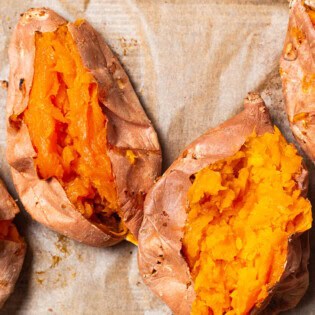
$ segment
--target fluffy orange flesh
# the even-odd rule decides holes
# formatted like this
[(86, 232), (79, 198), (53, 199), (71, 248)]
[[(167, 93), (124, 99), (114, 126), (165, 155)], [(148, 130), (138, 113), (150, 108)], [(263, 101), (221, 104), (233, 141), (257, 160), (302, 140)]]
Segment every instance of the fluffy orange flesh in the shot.
[(11, 220), (2, 220), (4, 221), (0, 221), (0, 240), (7, 240), (15, 242), (19, 242), (21, 241), (21, 237), (20, 237), (18, 232), (15, 226), (12, 222)]
[(188, 194), (189, 207), (187, 209), (188, 215), (183, 242), (183, 253), (190, 268), (196, 294), (196, 298), (192, 307), (192, 314), (212, 314), (216, 315), (249, 314), (252, 308), (261, 304), (268, 294), (268, 290), (278, 282), (284, 270), (287, 254), (288, 239), (292, 234), (310, 229), (312, 220), (311, 206), (309, 201), (302, 197), (296, 179), (300, 173), (302, 160), (293, 146), (287, 143), (277, 128), (273, 134), (267, 133), (262, 136), (251, 136), (234, 156), (219, 161), (203, 169), (197, 173)]
[(110, 160), (107, 153), (108, 146), (106, 134), (107, 119), (98, 100), (98, 86), (92, 75), (84, 66), (74, 41), (66, 26), (61, 26), (54, 32), (36, 33), (35, 40), (36, 50), (34, 66), (34, 77), (28, 106), (24, 113), (24, 121), (28, 128), (33, 145), (37, 153), (35, 161), (40, 178), (47, 179), (53, 177), (57, 178), (63, 187), (69, 199), (84, 216), (108, 232), (117, 235), (125, 235), (127, 231), (119, 216), (118, 202), (116, 188)]

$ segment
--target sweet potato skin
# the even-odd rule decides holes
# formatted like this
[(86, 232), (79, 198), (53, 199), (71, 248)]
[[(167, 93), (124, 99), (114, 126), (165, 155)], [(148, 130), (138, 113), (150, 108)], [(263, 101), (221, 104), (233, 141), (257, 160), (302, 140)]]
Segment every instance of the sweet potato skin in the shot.
[(296, 0), (291, 2), (289, 22), (287, 34), (285, 40), (284, 46), (280, 61), (280, 72), (282, 80), (282, 84), (286, 110), (292, 132), (304, 151), (309, 156), (311, 160), (315, 161), (315, 131), (314, 118), (315, 102), (314, 83), (315, 66), (314, 59), (314, 50), (313, 43), (315, 39), (315, 30), (307, 11), (301, 0)]
[[(54, 230), (69, 237), (92, 246), (110, 246), (120, 242), (122, 238), (109, 235), (82, 216), (68, 199), (63, 188), (56, 179), (42, 180), (38, 177), (33, 158), (37, 155), (32, 145), (27, 126), (21, 121), (18, 125), (10, 120), (11, 115), (19, 116), (25, 110), (28, 104), (34, 71), (35, 45), (35, 35), (36, 31), (45, 32), (52, 32), (65, 23), (76, 44), (84, 65), (92, 74), (98, 84), (99, 94), (99, 101), (105, 106), (105, 114), (108, 119), (107, 128), (108, 152), (116, 182), (117, 192), (122, 218), (128, 228), (136, 238), (142, 220), (143, 208), (137, 204), (137, 195), (146, 193), (160, 173), (161, 167), (161, 153), (157, 136), (138, 99), (125, 72), (117, 59), (95, 30), (87, 22), (75, 23), (69, 23), (50, 9), (42, 8), (29, 10), (22, 15), (13, 35), (9, 49), (10, 69), (10, 82), (7, 105), (7, 127), (8, 133), (7, 158), (11, 167), (12, 175), (16, 188), (26, 209), (34, 219)], [(117, 152), (116, 148), (131, 150), (137, 154), (136, 164), (131, 165), (127, 157)], [(117, 84), (118, 79), (125, 84)]]
[[(156, 295), (165, 301), (175, 314), (190, 314), (191, 306), (195, 298), (193, 283), (188, 266), (181, 252), (185, 224), (187, 216), (186, 209), (188, 189), (191, 185), (190, 176), (210, 164), (233, 155), (238, 151), (255, 129), (258, 135), (273, 131), (268, 111), (258, 94), (249, 94), (244, 103), (244, 109), (241, 113), (217, 127), (208, 131), (189, 145), (154, 186), (150, 190), (145, 201), (143, 222), (139, 234), (139, 249), (138, 260), (140, 272), (145, 282)], [(264, 304), (257, 309), (252, 310), (253, 314), (276, 314), (282, 310), (294, 307), (299, 301), (307, 289), (309, 280), (307, 266), (309, 255), (308, 231), (300, 235), (296, 235), (290, 240), (286, 267), (280, 282), (271, 290)], [(306, 168), (299, 178), (300, 189), (306, 194), (308, 181)]]
[[(23, 263), (26, 251), (26, 246), (24, 241), (19, 243), (11, 241), (5, 240), (0, 240), (0, 308), (1, 308), (14, 289), (15, 284), (19, 276)], [(12, 220), (19, 211), (18, 207), (6, 189), (4, 183), (0, 179), (0, 220)]]

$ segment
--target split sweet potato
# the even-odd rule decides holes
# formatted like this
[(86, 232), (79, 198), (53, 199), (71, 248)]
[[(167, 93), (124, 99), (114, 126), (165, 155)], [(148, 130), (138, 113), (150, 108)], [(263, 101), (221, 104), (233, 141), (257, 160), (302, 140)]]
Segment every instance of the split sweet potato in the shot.
[(302, 159), (293, 145), (288, 144), (277, 128), (272, 126), (268, 111), (259, 95), (252, 93), (245, 100), (245, 108), (241, 113), (217, 127), (210, 130), (190, 144), (150, 190), (145, 201), (143, 222), (139, 234), (139, 268), (145, 282), (154, 293), (166, 302), (175, 314), (211, 314), (215, 315), (228, 314), (275, 314), (293, 307), (298, 303), (308, 287), (309, 278), (307, 266), (309, 257), (308, 231), (312, 224), (311, 204), (306, 198), (308, 178)]
[(286, 110), (292, 131), (295, 137), (303, 149), (311, 160), (315, 161), (315, 67), (314, 50), (313, 45), (315, 38), (315, 1), (308, 1), (296, 0), (291, 2), (290, 15), (288, 29), (281, 58), (280, 63), (280, 72), (282, 80), (283, 91), (285, 99)]
[(6, 189), (6, 187), (0, 179), (0, 309), (12, 292), (21, 270), (25, 256), (26, 248), (25, 242), (20, 236), (15, 226), (12, 221), (19, 210), (16, 204)]
[(44, 224), (52, 229), (81, 242), (94, 246), (110, 246), (124, 239), (136, 241), (143, 214), (143, 201), (147, 191), (160, 173), (161, 163), (161, 153), (157, 136), (138, 99), (125, 72), (117, 59), (95, 30), (85, 20), (79, 20), (71, 24), (50, 9), (29, 9), (22, 15), (13, 35), (9, 51), (10, 65), (10, 73), (8, 103), (8, 145), (7, 156), (16, 188), (26, 209), (34, 219)]

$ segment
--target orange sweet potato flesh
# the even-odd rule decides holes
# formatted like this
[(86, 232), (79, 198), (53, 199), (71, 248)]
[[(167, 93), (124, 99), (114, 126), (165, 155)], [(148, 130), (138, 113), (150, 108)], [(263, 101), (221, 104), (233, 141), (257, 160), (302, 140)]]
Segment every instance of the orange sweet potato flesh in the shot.
[(192, 307), (191, 314), (207, 314), (220, 315), (249, 314), (254, 307), (258, 308), (268, 296), (270, 291), (280, 280), (285, 268), (288, 252), (288, 239), (293, 235), (310, 229), (312, 222), (311, 203), (303, 197), (296, 181), (296, 175), (300, 173), (302, 160), (293, 146), (287, 143), (276, 127), (275, 132), (257, 136), (253, 134), (233, 156), (218, 161), (202, 169), (194, 175), (193, 183), (188, 192), (188, 214), (183, 241), (183, 253), (189, 266), (196, 294)]
[(27, 125), (32, 142), (37, 154), (35, 162), (39, 176), (43, 179), (57, 178), (63, 187), (69, 199), (74, 205), (85, 217), (106, 230), (110, 227), (111, 233), (125, 235), (127, 231), (119, 216), (116, 188), (110, 160), (107, 154), (107, 119), (98, 100), (98, 86), (93, 76), (84, 66), (73, 39), (66, 26), (61, 26), (55, 32), (36, 33), (35, 38), (36, 51), (34, 65), (34, 77), (28, 106), (23, 115), (24, 121)]
[(263, 315), (278, 314), (297, 305), (306, 291), (309, 283), (308, 264), (310, 250), (309, 243), (309, 230), (312, 221), (310, 204), (306, 199), (308, 180), (308, 172), (293, 146), (288, 144), (277, 129), (272, 126), (268, 110), (259, 94), (250, 92), (244, 100), (244, 110), (222, 124), (207, 131), (191, 143), (150, 190), (145, 200), (143, 221), (139, 234), (139, 269), (144, 281), (152, 291), (168, 305), (174, 314), (186, 315), (193, 314), (240, 314)]
[(102, 247), (112, 246), (125, 239), (129, 240), (132, 235), (136, 240), (143, 217), (143, 200), (151, 186), (160, 174), (162, 157), (158, 137), (137, 96), (127, 75), (118, 59), (99, 33), (86, 21), (69, 22), (55, 12), (47, 8), (35, 8), (27, 11), (22, 14), (12, 35), (9, 48), (10, 72), (7, 106), (7, 159), (11, 169), (13, 181), (22, 203), (33, 219), (53, 230), (75, 240), (93, 246)]

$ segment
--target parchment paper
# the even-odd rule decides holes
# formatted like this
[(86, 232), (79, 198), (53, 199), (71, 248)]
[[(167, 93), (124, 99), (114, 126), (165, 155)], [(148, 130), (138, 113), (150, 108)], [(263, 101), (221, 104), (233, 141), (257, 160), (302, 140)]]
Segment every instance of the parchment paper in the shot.
[[(256, 90), (261, 93), (271, 111), (273, 119), (285, 134), (288, 140), (293, 141), (284, 112), (280, 78), (278, 72), (280, 54), (285, 36), (288, 18), (288, 2), (284, 0), (223, 0), (219, 1), (175, 0), (152, 1), (146, 0), (82, 0), (38, 1), (0, 0), (0, 79), (8, 79), (8, 64), (7, 47), (11, 33), (21, 12), (31, 7), (48, 6), (70, 20), (85, 17), (103, 36), (118, 56), (129, 75), (147, 113), (157, 129), (164, 151), (164, 169), (166, 169), (183, 148), (201, 133), (239, 112), (242, 107), (242, 101), (248, 91)], [(136, 247), (126, 242), (109, 249), (90, 248), (60, 236), (33, 221), (23, 210), (18, 219), (18, 225), (28, 244), (28, 252), (22, 273), (15, 291), (0, 314), (111, 314), (120, 315), (133, 314), (170, 314), (168, 308), (150, 293), (142, 282), (137, 270)], [(11, 193), (17, 198), (5, 158), (5, 113), (6, 89), (0, 89), (0, 174), (9, 186)], [(315, 241), (313, 232), (311, 238), (312, 249), (311, 262), (311, 284), (306, 296), (297, 308), (286, 314), (315, 314)], [(314, 167), (308, 162), (311, 173), (310, 197), (314, 203), (315, 175)]]

